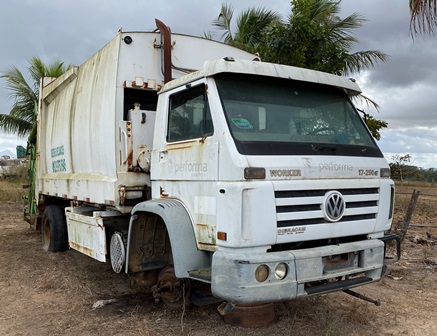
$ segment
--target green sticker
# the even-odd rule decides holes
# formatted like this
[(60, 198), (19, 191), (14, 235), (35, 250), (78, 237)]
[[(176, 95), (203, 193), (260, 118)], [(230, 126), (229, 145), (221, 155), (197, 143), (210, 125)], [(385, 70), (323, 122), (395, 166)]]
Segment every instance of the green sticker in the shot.
[(253, 127), (247, 119), (241, 118), (233, 118), (231, 119), (235, 126), (236, 126), (241, 129), (253, 129)]
[(55, 147), (51, 149), (51, 157), (53, 158), (59, 156), (64, 155), (64, 147), (63, 145), (61, 146)]
[(61, 160), (56, 160), (52, 162), (52, 171), (53, 173), (60, 172), (65, 172), (66, 170), (66, 164), (65, 159), (59, 159)]

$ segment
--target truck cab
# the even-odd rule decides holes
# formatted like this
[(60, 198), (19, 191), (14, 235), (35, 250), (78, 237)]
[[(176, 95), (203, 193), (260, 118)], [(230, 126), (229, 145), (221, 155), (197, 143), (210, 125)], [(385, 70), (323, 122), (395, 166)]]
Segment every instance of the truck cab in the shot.
[[(182, 266), (185, 262), (177, 257), (174, 261), (176, 276), (210, 282), (214, 296), (241, 303), (258, 303), (289, 299), (352, 287), (381, 279), (384, 265), (384, 232), (390, 229), (393, 209), (394, 186), (387, 163), (349, 98), (360, 93), (359, 87), (349, 79), (309, 70), (253, 61), (236, 61), (231, 58), (204, 63), (204, 69), (166, 84), (159, 95), (151, 161), (152, 199), (175, 202), (185, 208), (188, 214), (186, 226), (195, 236), (196, 251), (192, 255), (182, 254), (181, 258), (192, 260), (199, 253), (198, 265)], [(139, 203), (132, 213), (146, 210)]]

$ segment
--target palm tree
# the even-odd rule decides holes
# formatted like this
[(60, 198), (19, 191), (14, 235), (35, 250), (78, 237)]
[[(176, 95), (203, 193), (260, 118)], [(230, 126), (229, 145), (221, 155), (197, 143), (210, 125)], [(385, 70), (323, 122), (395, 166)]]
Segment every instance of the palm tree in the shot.
[(412, 34), (423, 33), (433, 33), (436, 25), (437, 27), (437, 0), (410, 0), (409, 3), (411, 15), (410, 25), (410, 29)]
[[(350, 53), (354, 45), (359, 42), (353, 35), (354, 31), (362, 26), (366, 20), (356, 12), (343, 19), (338, 16), (341, 8), (341, 1), (325, 0), (292, 0), (292, 11), (287, 22), (281, 21), (280, 15), (263, 7), (244, 10), (237, 18), (235, 33), (233, 33), (231, 25), (234, 13), (234, 7), (225, 3), (221, 8), (218, 18), (211, 24), (223, 33), (219, 38), (226, 43), (254, 52), (261, 52), (262, 58), (266, 61), (310, 68), (344, 75), (365, 70), (372, 67), (379, 61), (385, 62), (388, 56), (380, 51), (374, 50), (361, 51)], [(212, 38), (211, 33), (204, 34), (204, 38)]]
[[(327, 71), (343, 75), (348, 75), (352, 73), (357, 73), (375, 66), (378, 61), (386, 62), (388, 56), (380, 51), (374, 50), (359, 51), (350, 53), (356, 43), (360, 42), (354, 37), (354, 31), (363, 25), (366, 19), (357, 13), (353, 13), (345, 18), (340, 18), (339, 16), (341, 9), (341, 1), (323, 0), (292, 0), (292, 13), (289, 18), (288, 27), (292, 32), (296, 43), (306, 43), (305, 47), (305, 51), (309, 60), (316, 58), (322, 67), (331, 61), (338, 63), (329, 65), (333, 69), (337, 68), (336, 71)], [(317, 68), (317, 64), (309, 63), (302, 65), (317, 70), (327, 70)], [(328, 59), (320, 58), (321, 50), (325, 51), (326, 55), (333, 57), (332, 59)]]
[(30, 82), (27, 81), (22, 73), (17, 67), (12, 66), (2, 72), (0, 77), (6, 81), (6, 88), (10, 93), (9, 97), (15, 101), (9, 113), (10, 114), (0, 114), (0, 128), (8, 133), (15, 133), (19, 136), (23, 136), (28, 135), (31, 131), (36, 119), (36, 108), (38, 103), (39, 87), (40, 79), (44, 77), (58, 77), (64, 73), (70, 66), (64, 66), (63, 62), (55, 61), (45, 65), (39, 57), (32, 57), (29, 61), (28, 71), (30, 76)]
[(224, 42), (249, 51), (262, 39), (263, 30), (275, 21), (280, 20), (279, 14), (273, 11), (265, 9), (264, 7), (256, 8), (250, 8), (242, 12), (236, 19), (235, 32), (233, 32), (231, 25), (234, 12), (234, 7), (225, 3), (226, 4), (222, 4), (220, 13), (217, 19), (212, 21), (212, 25), (223, 32), (219, 39), (224, 41)]
[[(286, 21), (281, 21), (278, 14), (270, 12), (263, 8), (246, 10), (238, 17), (236, 33), (232, 35), (231, 24), (234, 8), (226, 4), (222, 5), (221, 12), (217, 20), (213, 21), (213, 26), (223, 31), (221, 38), (225, 43), (233, 44), (238, 47), (245, 46), (245, 50), (252, 52), (259, 52), (263, 60), (268, 62), (285, 64), (333, 73), (339, 75), (348, 75), (352, 73), (359, 73), (374, 66), (380, 61), (385, 62), (389, 56), (379, 51), (373, 50), (351, 52), (358, 41), (353, 35), (354, 31), (362, 26), (366, 20), (359, 14), (354, 13), (344, 18), (340, 18), (341, 0), (291, 0), (291, 14)], [(374, 134), (379, 137), (378, 129), (388, 126), (385, 122), (376, 119)], [(379, 106), (374, 101), (362, 95), (358, 98), (378, 110)], [(257, 22), (257, 24), (247, 24), (249, 22)], [(250, 20), (243, 18), (250, 17)]]

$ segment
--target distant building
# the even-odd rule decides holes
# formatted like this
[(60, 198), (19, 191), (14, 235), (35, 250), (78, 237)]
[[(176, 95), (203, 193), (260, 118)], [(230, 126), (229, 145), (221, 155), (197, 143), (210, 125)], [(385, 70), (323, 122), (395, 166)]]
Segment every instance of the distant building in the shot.
[(16, 148), (17, 159), (23, 158), (26, 157), (26, 150), (23, 146), (19, 145), (17, 145)]

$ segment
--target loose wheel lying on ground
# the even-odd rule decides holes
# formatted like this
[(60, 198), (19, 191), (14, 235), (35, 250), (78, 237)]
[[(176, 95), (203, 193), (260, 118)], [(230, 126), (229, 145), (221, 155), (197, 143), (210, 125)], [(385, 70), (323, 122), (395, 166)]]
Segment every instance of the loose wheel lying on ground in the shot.
[(42, 220), (42, 243), (44, 250), (52, 252), (56, 252), (65, 251), (68, 247), (68, 236), (65, 215), (62, 208), (58, 206), (54, 205), (50, 205), (45, 208)]

